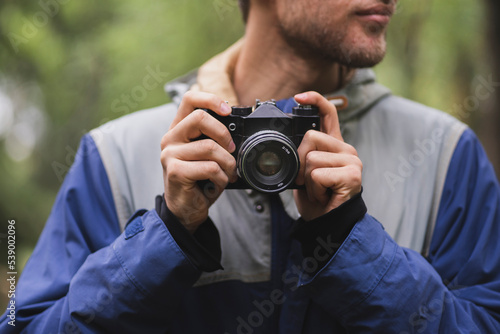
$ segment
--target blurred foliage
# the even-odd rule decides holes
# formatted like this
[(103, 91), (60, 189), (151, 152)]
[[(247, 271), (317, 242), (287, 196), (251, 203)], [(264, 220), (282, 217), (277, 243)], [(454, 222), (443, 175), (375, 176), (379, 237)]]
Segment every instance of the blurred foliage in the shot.
[[(169, 102), (160, 83), (153, 89), (140, 89), (149, 69), (160, 69), (165, 75), (166, 82), (196, 67), (237, 40), (244, 30), (235, 0), (198, 0), (141, 2), (117, 0), (100, 1), (44, 0), (39, 1), (5, 0), (0, 4), (0, 278), (5, 274), (7, 219), (15, 219), (17, 228), (17, 268), (20, 272), (42, 229), (63, 178), (73, 161), (80, 137), (91, 129), (106, 121), (136, 110)], [(483, 2), (459, 0), (401, 0), (388, 33), (388, 56), (376, 69), (380, 81), (398, 94), (446, 111), (470, 93), (474, 76), (481, 72), (485, 77), (489, 72), (485, 46), (485, 15)], [(124, 96), (129, 96), (128, 102), (124, 102)]]
[[(187, 72), (228, 46), (243, 34), (243, 26), (236, 3), (232, 1), (158, 1), (143, 3), (132, 1), (99, 1), (44, 0), (39, 1), (0, 1), (0, 176), (0, 274), (3, 299), (0, 306), (5, 304), (6, 236), (8, 219), (15, 219), (17, 230), (17, 268), (20, 272), (41, 232), (64, 176), (72, 163), (82, 135), (102, 123), (130, 112), (168, 102), (161, 82), (153, 89), (139, 89), (149, 69), (166, 73), (165, 82)], [(134, 90), (140, 93), (126, 105), (122, 100), (124, 95), (130, 96)]]
[(394, 93), (417, 101), (447, 112), (452, 112), (452, 104), (461, 102), (468, 95), (474, 76), (478, 74), (485, 76), (490, 73), (485, 59), (486, 29), (484, 6), (481, 2), (473, 2), (465, 0), (446, 1), (422, 0), (399, 1), (397, 13), (394, 17), (388, 32), (388, 52), (386, 58), (376, 69), (380, 81), (392, 89)]

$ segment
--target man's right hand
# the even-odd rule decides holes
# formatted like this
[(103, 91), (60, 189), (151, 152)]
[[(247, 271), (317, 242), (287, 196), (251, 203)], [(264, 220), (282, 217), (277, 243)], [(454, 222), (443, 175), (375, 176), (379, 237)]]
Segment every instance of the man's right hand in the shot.
[[(220, 122), (200, 108), (209, 109), (220, 115), (226, 116), (230, 114), (231, 108), (220, 98), (212, 94), (200, 92), (187, 92), (184, 96), (170, 129), (163, 137), (161, 143), (161, 161), (163, 169), (165, 200), (169, 209), (190, 232), (194, 233), (200, 224), (207, 219), (209, 206), (214, 203), (229, 182), (233, 182), (237, 179), (235, 158), (230, 154), (235, 150), (235, 145), (227, 128)], [(205, 191), (199, 188), (197, 181), (210, 179), (216, 188)], [(204, 134), (211, 139), (192, 141)]]

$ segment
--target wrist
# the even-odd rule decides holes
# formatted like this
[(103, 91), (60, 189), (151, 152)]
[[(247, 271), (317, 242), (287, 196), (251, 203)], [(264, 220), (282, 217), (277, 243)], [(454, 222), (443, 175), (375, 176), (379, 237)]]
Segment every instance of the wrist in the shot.
[(327, 241), (329, 245), (329, 256), (321, 259), (316, 259), (321, 263), (320, 269), (330, 259), (345, 240), (356, 223), (362, 219), (367, 211), (367, 209), (360, 192), (334, 209), (331, 210), (327, 213), (312, 220), (307, 221), (302, 218), (298, 220), (293, 230), (291, 235), (301, 243), (303, 256), (308, 257), (315, 258), (315, 251), (318, 245)]
[(220, 237), (216, 227), (208, 216), (203, 223), (197, 225), (196, 231), (192, 233), (186, 228), (170, 210), (167, 205), (163, 196), (157, 196), (156, 201), (156, 210), (159, 216), (162, 220), (178, 245), (188, 257), (194, 265), (202, 271), (211, 272), (222, 268), (220, 263), (221, 259), (221, 252)]
[(166, 193), (163, 197), (163, 202), (168, 203), (168, 207), (165, 203), (165, 207), (171, 217), (175, 217), (175, 220), (183, 226), (190, 234), (194, 234), (197, 230), (199, 226), (207, 220), (208, 216), (208, 212), (203, 211), (203, 212), (192, 207), (186, 206), (180, 206), (176, 204), (174, 199), (168, 200)]

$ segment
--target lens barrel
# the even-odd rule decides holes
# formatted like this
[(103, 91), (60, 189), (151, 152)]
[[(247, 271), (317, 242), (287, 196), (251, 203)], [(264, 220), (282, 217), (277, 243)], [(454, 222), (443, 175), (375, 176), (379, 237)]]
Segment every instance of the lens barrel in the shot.
[(244, 141), (238, 153), (237, 163), (239, 176), (253, 188), (264, 193), (277, 193), (287, 188), (295, 179), (299, 170), (300, 164), (296, 146), (289, 138), (278, 132), (270, 130), (264, 130), (254, 134)]

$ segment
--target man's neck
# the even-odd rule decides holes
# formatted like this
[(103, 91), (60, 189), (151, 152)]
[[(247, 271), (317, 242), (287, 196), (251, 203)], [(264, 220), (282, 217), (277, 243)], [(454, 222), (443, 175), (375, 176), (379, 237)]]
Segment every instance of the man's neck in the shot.
[(271, 26), (266, 29), (262, 28), (267, 22), (259, 22), (260, 18), (256, 16), (250, 17), (247, 26), (244, 44), (235, 67), (233, 78), (233, 85), (240, 104), (245, 105), (253, 105), (256, 98), (264, 100), (288, 98), (298, 93), (311, 90), (317, 91), (324, 94), (340, 89), (355, 71), (318, 58), (304, 57), (300, 55), (282, 39), (277, 26)]

